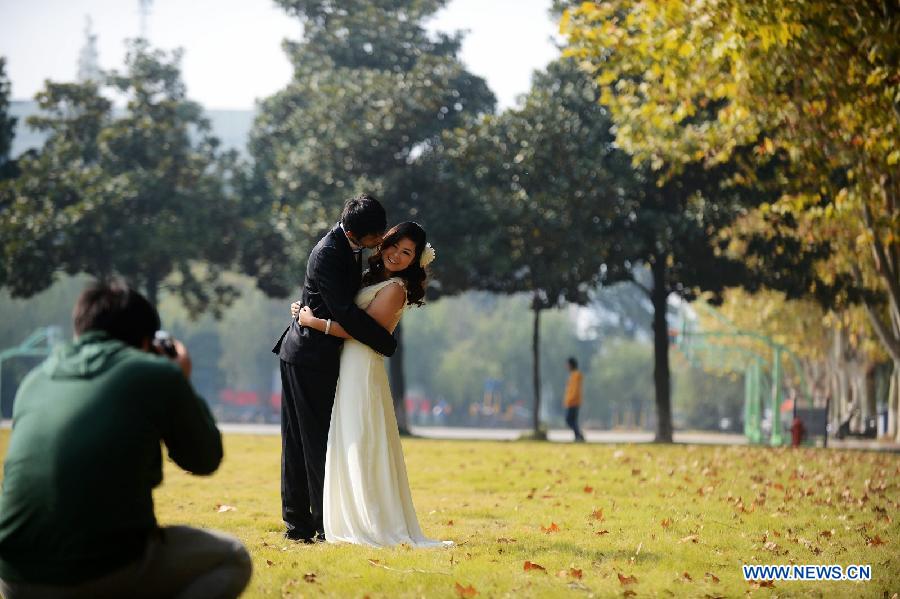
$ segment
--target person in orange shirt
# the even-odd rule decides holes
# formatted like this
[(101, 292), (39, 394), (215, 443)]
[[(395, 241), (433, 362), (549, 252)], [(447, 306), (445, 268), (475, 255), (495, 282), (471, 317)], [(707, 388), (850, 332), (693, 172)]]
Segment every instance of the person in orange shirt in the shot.
[(568, 366), (570, 373), (565, 391), (564, 402), (564, 406), (566, 409), (566, 424), (573, 430), (575, 438), (575, 442), (584, 442), (585, 439), (578, 425), (578, 415), (582, 400), (582, 374), (578, 369), (578, 365), (577, 360), (573, 357), (568, 357)]

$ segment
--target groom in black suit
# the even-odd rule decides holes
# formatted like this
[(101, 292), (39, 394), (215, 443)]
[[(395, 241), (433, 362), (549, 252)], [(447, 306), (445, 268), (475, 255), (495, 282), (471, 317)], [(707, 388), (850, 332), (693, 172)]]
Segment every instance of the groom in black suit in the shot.
[[(323, 493), (327, 440), (338, 375), (342, 339), (300, 326), (295, 318), (272, 349), (279, 356), (282, 382), (282, 515), (287, 528), (285, 537), (310, 542), (324, 539), (323, 514)], [(386, 211), (375, 198), (368, 194), (346, 201), (339, 223), (317, 243), (309, 256), (301, 303), (312, 308), (317, 317), (337, 321), (354, 338), (387, 357), (396, 351), (396, 339), (353, 302), (361, 284), (361, 249), (377, 247), (386, 228)]]

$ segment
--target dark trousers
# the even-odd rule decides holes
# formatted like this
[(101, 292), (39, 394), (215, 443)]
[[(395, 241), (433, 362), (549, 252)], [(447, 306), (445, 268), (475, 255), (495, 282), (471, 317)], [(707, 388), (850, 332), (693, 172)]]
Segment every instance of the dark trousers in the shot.
[(224, 533), (181, 526), (163, 527), (148, 539), (143, 556), (128, 564), (99, 577), (75, 584), (55, 586), (42, 583), (6, 583), (0, 579), (0, 596), (10, 599), (72, 599), (177, 597), (181, 599), (234, 598), (239, 597), (251, 578), (252, 566), (250, 555), (238, 539)]
[(584, 437), (578, 426), (578, 420), (579, 406), (567, 407), (565, 419), (566, 423), (573, 431), (576, 441), (583, 441)]
[(313, 538), (317, 533), (324, 534), (323, 517), (323, 493), (327, 442), (338, 375), (338, 371), (331, 372), (307, 369), (302, 366), (281, 361), (282, 395), (281, 429), (282, 433), (281, 491), (282, 501), (282, 517), (287, 526), (289, 535), (295, 538)]

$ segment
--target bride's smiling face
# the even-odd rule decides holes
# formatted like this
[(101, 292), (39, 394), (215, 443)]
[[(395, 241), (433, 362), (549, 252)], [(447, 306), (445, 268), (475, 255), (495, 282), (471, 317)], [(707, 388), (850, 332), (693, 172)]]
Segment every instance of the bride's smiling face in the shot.
[(406, 269), (414, 258), (416, 251), (416, 247), (414, 242), (407, 238), (402, 238), (392, 245), (381, 248), (382, 260), (386, 271), (393, 272), (400, 272)]

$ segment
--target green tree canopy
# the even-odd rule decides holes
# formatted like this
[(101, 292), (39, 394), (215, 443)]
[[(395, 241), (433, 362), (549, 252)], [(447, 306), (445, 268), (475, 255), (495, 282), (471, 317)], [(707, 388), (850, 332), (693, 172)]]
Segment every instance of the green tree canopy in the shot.
[[(421, 156), (433, 145), (442, 131), (459, 125), (472, 116), (494, 109), (494, 98), (483, 80), (468, 72), (458, 58), (460, 36), (429, 36), (422, 23), (444, 3), (404, 0), (342, 3), (280, 0), (279, 4), (304, 23), (304, 40), (285, 42), (285, 49), (295, 69), (291, 84), (263, 102), (251, 136), (250, 151), (256, 161), (255, 184), (272, 203), (266, 217), (275, 224), (291, 253), (294, 265), (302, 268), (312, 241), (335, 221), (345, 199), (362, 191), (374, 193), (386, 205), (391, 223), (414, 218), (429, 230), (431, 205), (441, 203), (428, 186), (434, 178), (421, 174)], [(284, 285), (295, 286), (300, 283), (296, 268)]]
[(154, 303), (162, 286), (178, 294), (191, 312), (218, 311), (233, 297), (233, 288), (220, 282), (219, 274), (236, 256), (234, 200), (227, 193), (225, 184), (228, 162), (221, 157), (200, 106), (188, 100), (180, 74), (180, 52), (169, 55), (152, 49), (139, 39), (130, 43), (123, 72), (112, 72), (105, 82), (128, 100), (122, 116), (113, 115), (112, 104), (96, 83), (49, 83), (36, 97), (42, 113), (29, 119), (29, 125), (48, 134), (43, 149), (18, 161), (22, 174), (1, 186), (3, 283), (16, 296), (29, 296), (50, 286), (59, 270), (72, 274), (83, 272), (102, 278), (118, 274), (144, 289)]

